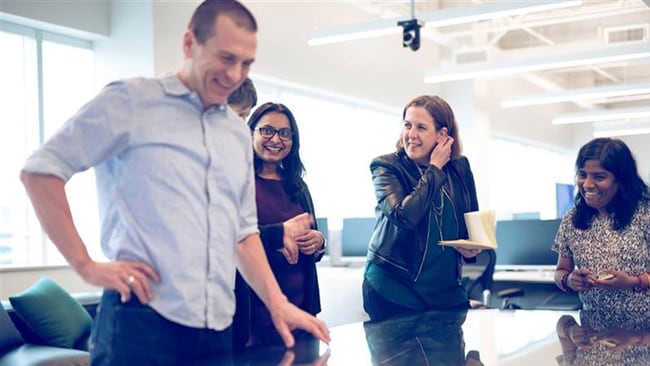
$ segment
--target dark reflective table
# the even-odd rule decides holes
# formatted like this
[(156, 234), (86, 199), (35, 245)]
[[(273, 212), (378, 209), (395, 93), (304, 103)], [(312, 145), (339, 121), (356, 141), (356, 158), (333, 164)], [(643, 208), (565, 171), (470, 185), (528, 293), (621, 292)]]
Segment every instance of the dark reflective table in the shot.
[[(360, 365), (434, 365), (493, 366), (523, 365), (527, 366), (566, 365), (616, 366), (623, 365), (650, 365), (650, 329), (636, 321), (636, 329), (613, 327), (602, 327), (594, 328), (591, 324), (592, 315), (573, 311), (483, 309), (466, 312), (432, 312), (398, 318), (377, 323), (361, 322), (331, 328), (332, 341), (329, 346), (313, 339), (301, 339), (292, 351), (281, 347), (256, 348), (245, 354), (236, 355), (223, 364), (244, 365)], [(632, 314), (631, 317), (649, 318), (648, 314)]]

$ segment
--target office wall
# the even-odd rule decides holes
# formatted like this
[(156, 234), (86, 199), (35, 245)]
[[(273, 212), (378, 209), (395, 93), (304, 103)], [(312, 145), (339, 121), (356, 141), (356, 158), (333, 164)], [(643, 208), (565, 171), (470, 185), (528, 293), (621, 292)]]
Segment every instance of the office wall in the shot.
[[(626, 143), (634, 155), (636, 160), (639, 173), (646, 183), (650, 185), (650, 144), (647, 143), (650, 141), (650, 134), (644, 134), (646, 135), (624, 136), (618, 137)], [(574, 149), (576, 156), (580, 147), (593, 138), (593, 128), (588, 124), (580, 124), (573, 127), (574, 131)]]
[(488, 176), (490, 171), (489, 166), (489, 142), (491, 126), (491, 121), (489, 117), (489, 107), (483, 98), (486, 87), (485, 82), (477, 80), (466, 80), (462, 81), (445, 83), (441, 87), (440, 93), (453, 109), (455, 118), (457, 122), (463, 153), (469, 159), (474, 178), (477, 183), (477, 194), (479, 201), (479, 207), (491, 207), (489, 181)]
[(639, 172), (646, 183), (650, 184), (650, 144), (648, 143), (650, 140), (650, 135), (647, 134), (645, 135), (625, 136), (620, 138), (630, 147), (636, 159)]
[[(93, 40), (96, 58), (96, 80), (98, 89), (112, 80), (135, 76), (154, 76), (154, 52), (153, 3), (142, 1), (125, 2), (121, 1), (96, 0), (94, 1), (0, 1), (0, 19), (18, 22), (52, 31)], [(180, 43), (178, 48), (180, 56)]]
[(175, 72), (182, 66), (183, 60), (182, 40), (192, 13), (199, 1), (177, 1), (175, 2), (154, 2), (153, 7), (154, 20), (153, 24), (154, 38), (154, 72), (157, 77), (169, 72)]
[(110, 1), (110, 37), (105, 37), (95, 40), (94, 45), (96, 60), (96, 81), (99, 89), (112, 80), (138, 76), (154, 76), (154, 30), (152, 25), (154, 21), (153, 8), (152, 2), (140, 1)]
[(0, 19), (5, 19), (11, 21), (14, 17), (18, 17), (32, 25), (43, 27), (48, 30), (57, 31), (63, 30), (67, 33), (71, 32), (94, 38), (110, 35), (110, 19), (109, 0), (79, 1), (8, 1), (2, 0), (0, 4)]
[(0, 300), (5, 300), (12, 295), (20, 292), (32, 285), (43, 276), (47, 276), (56, 282), (69, 292), (97, 292), (101, 289), (86, 283), (68, 266), (46, 266), (44, 267), (20, 268), (0, 268)]
[(505, 80), (501, 83), (490, 83), (489, 90), (481, 96), (489, 110), (491, 125), (491, 132), (506, 135), (513, 135), (523, 139), (532, 141), (542, 144), (548, 144), (564, 148), (572, 148), (573, 127), (569, 125), (554, 125), (550, 122), (555, 115), (569, 112), (571, 106), (567, 103), (560, 103), (547, 105), (505, 108), (501, 108), (501, 100), (505, 97), (512, 95), (514, 90), (522, 94), (528, 93), (532, 94), (540, 93), (540, 89), (531, 83), (514, 78)]

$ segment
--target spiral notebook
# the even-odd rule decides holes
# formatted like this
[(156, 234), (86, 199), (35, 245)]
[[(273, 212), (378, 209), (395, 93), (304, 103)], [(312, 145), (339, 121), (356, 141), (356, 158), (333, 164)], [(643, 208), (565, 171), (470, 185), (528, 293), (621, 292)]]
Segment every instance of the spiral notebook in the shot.
[(484, 211), (480, 211), (468, 212), (464, 214), (464, 217), (468, 232), (469, 239), (454, 240), (446, 241), (440, 241), (438, 245), (447, 246), (454, 246), (475, 249), (496, 249), (498, 245), (496, 239), (496, 230), (495, 211), (491, 210)]

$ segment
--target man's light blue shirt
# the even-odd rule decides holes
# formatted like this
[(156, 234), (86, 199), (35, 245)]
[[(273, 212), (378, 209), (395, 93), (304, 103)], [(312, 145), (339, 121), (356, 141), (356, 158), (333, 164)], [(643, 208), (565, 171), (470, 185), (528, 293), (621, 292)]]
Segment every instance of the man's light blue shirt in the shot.
[(232, 110), (221, 105), (205, 110), (198, 96), (182, 84), (175, 74), (159, 79), (138, 78), (111, 83), (75, 115), (51, 138), (27, 160), (24, 169), (30, 172), (52, 174), (67, 182), (73, 174), (94, 167), (97, 183), (101, 231), (101, 245), (104, 253), (110, 260), (136, 260), (148, 262), (162, 276), (159, 283), (152, 283), (155, 297), (150, 305), (165, 318), (184, 325), (222, 330), (231, 324), (235, 306), (233, 293), (236, 262), (236, 243), (246, 237), (257, 232), (253, 159), (250, 130)]

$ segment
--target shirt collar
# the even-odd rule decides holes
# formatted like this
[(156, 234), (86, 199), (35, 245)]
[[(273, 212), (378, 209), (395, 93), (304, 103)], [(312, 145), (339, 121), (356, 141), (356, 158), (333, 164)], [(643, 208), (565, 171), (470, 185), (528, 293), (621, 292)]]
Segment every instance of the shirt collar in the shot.
[(184, 85), (178, 77), (176, 73), (169, 73), (161, 78), (161, 83), (164, 90), (166, 94), (174, 95), (176, 96), (180, 96), (193, 93), (192, 91)]
[[(169, 73), (161, 78), (161, 83), (164, 90), (166, 94), (177, 96), (190, 95), (196, 95), (196, 98), (200, 100), (200, 99), (196, 93), (192, 91), (181, 81), (176, 73)], [(210, 107), (210, 109), (225, 111), (227, 104), (221, 104)]]

